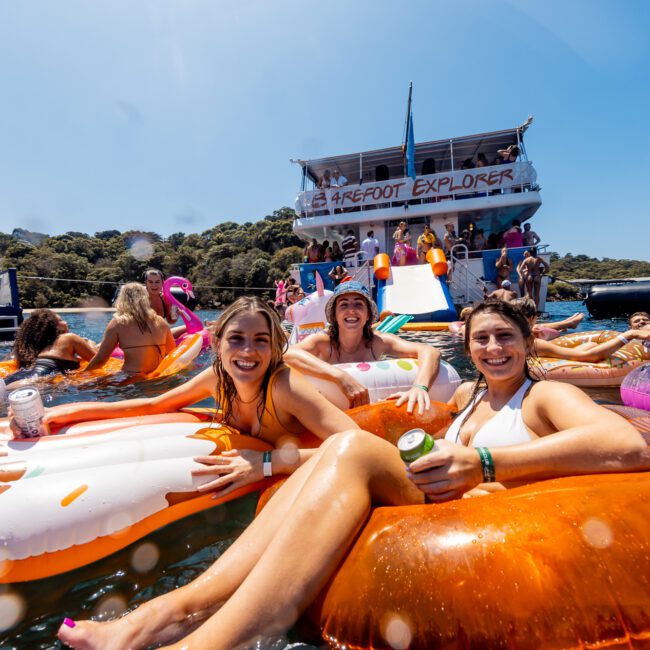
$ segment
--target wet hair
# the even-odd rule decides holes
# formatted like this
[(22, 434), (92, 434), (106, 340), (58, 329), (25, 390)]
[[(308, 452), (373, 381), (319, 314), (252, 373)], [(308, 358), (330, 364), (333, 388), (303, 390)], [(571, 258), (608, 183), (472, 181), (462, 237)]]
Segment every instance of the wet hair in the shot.
[(509, 302), (521, 311), (525, 317), (529, 321), (533, 318), (537, 316), (537, 307), (534, 301), (529, 297), (520, 297)]
[(466, 307), (461, 310), (461, 311), (459, 315), (459, 320), (465, 323), (473, 311), (473, 307)]
[(151, 324), (156, 321), (157, 313), (150, 307), (149, 295), (145, 287), (138, 283), (132, 282), (125, 284), (121, 287), (115, 302), (116, 311), (113, 317), (119, 324), (128, 324), (135, 323), (138, 327), (141, 333), (147, 332), (151, 332)]
[[(475, 318), (482, 314), (495, 314), (504, 318), (519, 330), (527, 345), (526, 362), (524, 366), (524, 374), (527, 379), (535, 381), (530, 372), (529, 365), (534, 359), (532, 344), (533, 338), (531, 326), (521, 309), (515, 306), (511, 302), (489, 299), (474, 307), (466, 322), (465, 329), (464, 347), (466, 354), (470, 357), (470, 347), (472, 324)], [(478, 377), (473, 387), (468, 403), (472, 403), (481, 389), (486, 387), (487, 383), (483, 374), (479, 372)], [(470, 417), (476, 403), (466, 418)]]
[[(342, 296), (338, 296), (335, 300), (333, 312), (334, 317), (328, 326), (327, 331), (330, 341), (330, 345), (338, 351), (340, 350), (339, 331), (339, 327), (336, 318), (336, 308), (338, 300), (346, 294)], [(362, 335), (362, 340), (367, 348), (371, 348), (374, 334), (372, 327), (372, 310), (368, 300), (364, 298), (367, 305), (368, 315), (368, 319), (364, 325)]]
[(160, 270), (152, 268), (146, 270), (143, 275), (143, 281), (146, 282), (147, 278), (151, 275), (158, 275), (160, 278), (161, 282), (165, 280), (164, 275)]
[(60, 320), (54, 312), (48, 309), (35, 309), (28, 318), (20, 326), (16, 334), (13, 349), (14, 356), (20, 368), (31, 366), (42, 351), (54, 344), (60, 334), (59, 327)]
[(287, 340), (277, 312), (256, 296), (242, 296), (228, 307), (224, 311), (216, 321), (213, 328), (215, 359), (212, 366), (217, 380), (217, 388), (216, 392), (223, 415), (223, 422), (228, 423), (233, 413), (232, 405), (237, 396), (237, 391), (232, 379), (223, 367), (218, 349), (218, 344), (232, 319), (243, 314), (260, 314), (266, 319), (269, 329), (271, 340), (271, 361), (264, 376), (258, 397), (258, 412), (260, 419), (264, 409), (270, 377), (277, 369), (283, 365), (283, 355), (287, 348)]
[(650, 315), (648, 312), (644, 311), (639, 311), (630, 315), (628, 321), (628, 323), (631, 327), (631, 323), (632, 319), (638, 316), (644, 316), (650, 320)]

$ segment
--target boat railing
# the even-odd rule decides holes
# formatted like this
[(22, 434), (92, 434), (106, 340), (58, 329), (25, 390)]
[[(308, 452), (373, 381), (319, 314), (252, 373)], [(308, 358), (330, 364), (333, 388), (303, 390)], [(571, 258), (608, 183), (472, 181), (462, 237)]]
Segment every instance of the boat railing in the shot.
[(301, 217), (313, 217), (406, 206), (468, 199), (539, 190), (532, 162), (520, 161), (515, 163), (463, 170), (454, 170), (423, 176), (397, 178), (341, 187), (303, 191), (298, 193), (295, 204), (295, 212)]
[(455, 302), (465, 305), (483, 300), (488, 291), (487, 283), (471, 271), (469, 267), (469, 261), (470, 259), (468, 247), (463, 244), (457, 244), (452, 247), (450, 253), (450, 274), (449, 285)]

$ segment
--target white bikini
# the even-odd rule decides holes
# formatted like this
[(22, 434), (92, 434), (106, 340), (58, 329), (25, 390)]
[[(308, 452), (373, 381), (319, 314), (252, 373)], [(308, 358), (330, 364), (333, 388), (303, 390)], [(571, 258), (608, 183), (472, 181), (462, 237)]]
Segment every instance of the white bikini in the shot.
[[(532, 437), (524, 424), (522, 413), (522, 406), (523, 400), (532, 382), (527, 379), (506, 404), (480, 428), (471, 443), (472, 447), (493, 447), (519, 444), (531, 441)], [(487, 393), (483, 389), (457, 417), (446, 432), (445, 440), (460, 444), (460, 430), (465, 420), (474, 406)]]

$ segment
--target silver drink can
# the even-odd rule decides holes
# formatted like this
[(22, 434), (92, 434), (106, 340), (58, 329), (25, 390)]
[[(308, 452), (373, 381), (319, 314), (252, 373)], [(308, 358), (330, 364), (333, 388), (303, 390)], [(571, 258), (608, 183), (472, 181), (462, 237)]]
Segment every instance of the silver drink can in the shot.
[(15, 390), (9, 394), (8, 401), (13, 413), (14, 421), (25, 437), (34, 437), (39, 435), (44, 414), (44, 406), (39, 391), (35, 388), (28, 387)]

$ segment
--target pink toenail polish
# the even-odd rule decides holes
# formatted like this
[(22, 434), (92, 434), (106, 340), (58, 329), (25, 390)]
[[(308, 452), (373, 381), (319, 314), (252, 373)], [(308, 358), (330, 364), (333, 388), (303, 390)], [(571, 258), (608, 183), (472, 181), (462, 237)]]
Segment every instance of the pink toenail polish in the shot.
[(73, 628), (77, 625), (76, 624), (71, 618), (66, 617), (63, 621), (63, 624), (71, 628)]

